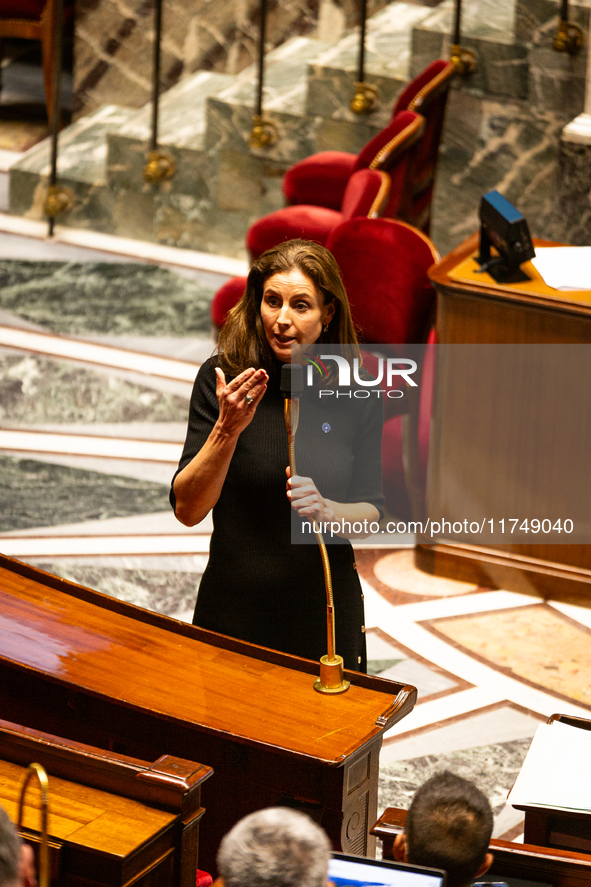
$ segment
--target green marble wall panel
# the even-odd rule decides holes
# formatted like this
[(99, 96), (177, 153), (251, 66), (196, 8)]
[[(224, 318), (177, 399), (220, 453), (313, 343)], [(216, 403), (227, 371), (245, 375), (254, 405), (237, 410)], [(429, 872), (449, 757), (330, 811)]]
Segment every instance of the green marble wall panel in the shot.
[(586, 50), (574, 56), (564, 53), (558, 53), (551, 48), (537, 47), (530, 50), (528, 55), (529, 67), (529, 85), (528, 94), (531, 105), (546, 110), (555, 110), (559, 113), (563, 113), (573, 118), (584, 110), (587, 57)]
[(552, 111), (540, 111), (530, 107), (526, 102), (509, 102), (503, 97), (486, 97), (464, 86), (451, 92), (446, 116), (444, 145), (440, 155), (435, 194), (432, 236), (443, 255), (479, 228), (478, 209), (481, 195), (492, 189), (498, 189), (526, 216), (533, 236), (548, 237), (554, 223), (556, 192), (556, 167), (561, 129), (570, 118)]
[(591, 145), (563, 140), (560, 145), (558, 164), (558, 196), (552, 238), (558, 241), (575, 245), (589, 245), (591, 241)]

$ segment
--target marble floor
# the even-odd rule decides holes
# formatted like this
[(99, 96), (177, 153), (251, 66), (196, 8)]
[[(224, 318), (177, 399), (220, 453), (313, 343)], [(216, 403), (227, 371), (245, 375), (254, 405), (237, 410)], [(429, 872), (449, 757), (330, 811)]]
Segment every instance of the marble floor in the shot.
[[(190, 530), (177, 523), (168, 506), (168, 485), (182, 447), (191, 384), (198, 366), (213, 350), (207, 306), (214, 290), (225, 278), (224, 273), (150, 264), (77, 250), (73, 254), (37, 240), (15, 250), (18, 241), (0, 236), (0, 551), (110, 595), (183, 620), (189, 620), (208, 551), (210, 520)], [(518, 840), (522, 832), (521, 814), (504, 803), (537, 726), (555, 711), (587, 716), (591, 710), (590, 649), (591, 610), (425, 575), (414, 569), (412, 548), (358, 548), (357, 559), (365, 595), (370, 672), (418, 686), (420, 700), (412, 713), (386, 734), (381, 760), (380, 807), (408, 804), (414, 790), (431, 772), (446, 767), (475, 781), (488, 794), (496, 813), (495, 835)]]

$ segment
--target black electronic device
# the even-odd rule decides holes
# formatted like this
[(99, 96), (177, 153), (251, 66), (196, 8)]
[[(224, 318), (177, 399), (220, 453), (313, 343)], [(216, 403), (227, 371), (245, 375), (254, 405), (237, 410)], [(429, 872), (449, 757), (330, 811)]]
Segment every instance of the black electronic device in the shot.
[[(521, 270), (520, 265), (535, 256), (535, 252), (526, 219), (512, 204), (494, 189), (483, 196), (480, 203), (479, 216), (481, 222), (480, 237), (480, 252), (478, 258), (480, 271), (489, 273), (497, 283), (509, 283), (529, 280), (530, 278)], [(499, 255), (491, 255), (491, 247), (494, 247)]]
[(446, 881), (446, 874), (443, 870), (391, 861), (371, 859), (333, 852), (329, 862), (328, 881), (333, 883), (337, 887), (445, 887)]

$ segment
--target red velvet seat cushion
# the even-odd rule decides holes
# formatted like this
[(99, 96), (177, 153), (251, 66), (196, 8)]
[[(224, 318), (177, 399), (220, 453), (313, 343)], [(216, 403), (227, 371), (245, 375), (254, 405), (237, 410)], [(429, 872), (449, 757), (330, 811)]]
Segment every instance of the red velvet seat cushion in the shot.
[(39, 19), (45, 5), (45, 0), (0, 0), (0, 18), (7, 19), (11, 18), (18, 19), (30, 19), (34, 20)]
[(303, 204), (321, 206), (337, 210), (340, 208), (346, 185), (355, 168), (356, 155), (338, 151), (323, 151), (303, 159), (290, 168), (285, 174), (282, 181), (282, 189), (288, 204)]
[(210, 307), (210, 316), (215, 327), (221, 329), (226, 321), (227, 315), (231, 309), (235, 306), (245, 292), (247, 277), (234, 277), (221, 286), (215, 294)]

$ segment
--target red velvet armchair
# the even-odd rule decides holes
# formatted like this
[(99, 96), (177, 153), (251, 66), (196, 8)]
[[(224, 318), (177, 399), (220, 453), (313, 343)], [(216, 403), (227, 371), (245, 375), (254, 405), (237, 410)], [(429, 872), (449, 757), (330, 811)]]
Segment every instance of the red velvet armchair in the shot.
[[(1, 46), (3, 38), (15, 38), (41, 41), (42, 52), (44, 83), (48, 119), (51, 119), (57, 72), (54, 65), (52, 44), (55, 18), (56, 12), (54, 0), (0, 0), (0, 60), (1, 58)], [(72, 2), (64, 2), (64, 19), (72, 14), (73, 6)]]
[[(430, 207), (447, 98), (454, 69), (452, 64), (443, 60), (436, 60), (406, 86), (396, 102), (392, 119), (403, 110), (418, 111), (425, 119), (425, 128), (421, 141), (413, 158), (411, 174), (412, 202), (405, 215), (400, 217), (428, 233), (430, 218)], [(288, 170), (283, 179), (282, 188), (288, 204), (313, 204), (335, 209), (339, 207), (346, 184), (353, 172), (367, 163), (367, 145), (359, 155), (338, 151), (326, 151), (315, 154), (298, 162)], [(384, 213), (388, 217), (396, 217), (389, 213)], [(376, 168), (383, 168), (379, 162)]]
[[(365, 343), (385, 345), (433, 343), (434, 333), (428, 338), (435, 312), (435, 293), (427, 275), (428, 268), (441, 258), (432, 242), (422, 232), (402, 222), (383, 218), (378, 220), (354, 219), (336, 228), (326, 244), (339, 263), (354, 319)], [(434, 350), (430, 344), (422, 365), (420, 390), (409, 390), (404, 400), (384, 399), (384, 428), (382, 442), (383, 484), (387, 508), (393, 514), (405, 519), (420, 514), (423, 507), (433, 381)], [(364, 353), (364, 363), (372, 372), (373, 355)]]
[[(347, 182), (338, 210), (312, 204), (298, 204), (278, 210), (255, 222), (249, 229), (246, 236), (246, 246), (254, 259), (279, 242), (299, 237), (316, 241), (324, 245), (331, 231), (346, 219), (361, 216), (377, 217), (383, 215), (390, 217), (399, 215), (405, 217), (410, 211), (412, 199), (409, 171), (424, 129), (424, 119), (414, 111), (403, 111), (395, 117), (389, 125), (371, 140), (358, 157), (359, 168), (354, 170)], [(380, 177), (386, 172), (389, 177), (388, 193), (374, 192)]]

